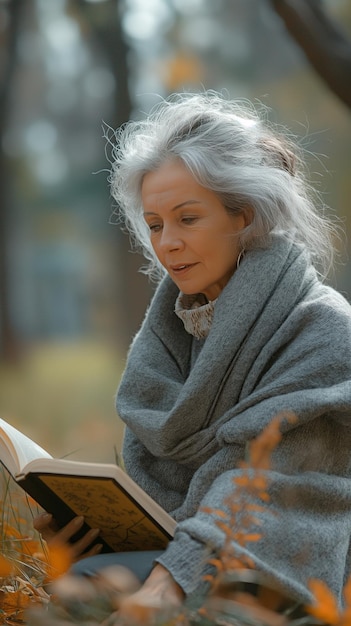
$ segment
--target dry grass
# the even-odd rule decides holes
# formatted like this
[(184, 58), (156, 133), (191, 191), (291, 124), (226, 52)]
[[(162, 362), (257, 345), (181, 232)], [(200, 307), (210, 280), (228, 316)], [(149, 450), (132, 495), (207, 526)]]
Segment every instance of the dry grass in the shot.
[(0, 469), (0, 490), (2, 507), (0, 517), (0, 579), (1, 583), (0, 592), (0, 623), (10, 623), (21, 620), (26, 609), (32, 604), (49, 600), (42, 587), (45, 573), (46, 550), (39, 537), (35, 535), (32, 526), (32, 519), (38, 510), (36, 504), (27, 497), (20, 488), (15, 485), (4, 469)]
[[(116, 451), (120, 450), (123, 430), (114, 408), (114, 396), (122, 370), (123, 364), (113, 348), (99, 342), (85, 341), (72, 343), (41, 343), (28, 348), (15, 365), (0, 364), (0, 416), (11, 423), (45, 448), (54, 456), (67, 456), (79, 460), (114, 462)], [(35, 503), (27, 498), (21, 489), (10, 481), (5, 471), (0, 471), (0, 529), (1, 553), (0, 568), (0, 623), (14, 619), (19, 620), (24, 608), (32, 603), (47, 601), (47, 595), (42, 586), (49, 566), (48, 555), (38, 536), (32, 529), (32, 519), (37, 510)]]

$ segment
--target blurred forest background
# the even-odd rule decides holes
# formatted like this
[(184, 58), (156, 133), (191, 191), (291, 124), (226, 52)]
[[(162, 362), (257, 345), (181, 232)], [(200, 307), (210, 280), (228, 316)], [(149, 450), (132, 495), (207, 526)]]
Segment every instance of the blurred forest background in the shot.
[[(278, 1), (265, 0), (0, 0), (0, 132), (2, 149), (0, 163), (1, 194), (0, 199), (0, 415), (38, 441), (54, 455), (93, 460), (114, 461), (114, 447), (120, 448), (122, 431), (114, 410), (114, 396), (125, 360), (128, 344), (139, 325), (153, 289), (138, 271), (143, 259), (129, 252), (129, 241), (112, 219), (114, 207), (108, 188), (108, 156), (103, 126), (115, 128), (128, 119), (140, 116), (162, 97), (177, 90), (225, 89), (231, 97), (248, 98), (268, 106), (271, 120), (287, 126), (302, 139), (310, 154), (311, 176), (330, 208), (342, 221), (349, 241), (351, 222), (350, 205), (351, 107), (319, 76), (275, 9)], [(323, 0), (324, 9), (351, 39), (351, 0)], [(351, 299), (351, 277), (347, 242), (340, 263), (330, 281)]]

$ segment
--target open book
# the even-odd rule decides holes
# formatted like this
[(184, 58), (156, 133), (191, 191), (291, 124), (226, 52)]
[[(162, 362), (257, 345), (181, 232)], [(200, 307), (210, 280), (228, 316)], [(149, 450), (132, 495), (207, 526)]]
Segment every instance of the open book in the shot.
[(29, 438), (0, 418), (0, 460), (14, 480), (43, 508), (53, 515), (59, 526), (63, 526), (75, 516), (83, 515), (86, 523), (79, 533), (79, 537), (91, 528), (99, 528), (101, 532), (96, 542), (103, 544), (103, 552), (164, 549), (173, 535), (176, 523), (170, 515), (147, 494), (118, 466), (111, 464), (89, 463), (54, 458)]

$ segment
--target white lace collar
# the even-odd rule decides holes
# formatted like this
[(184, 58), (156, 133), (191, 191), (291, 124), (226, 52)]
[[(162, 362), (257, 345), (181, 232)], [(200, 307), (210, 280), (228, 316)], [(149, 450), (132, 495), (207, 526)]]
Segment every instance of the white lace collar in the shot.
[(187, 295), (180, 292), (175, 303), (175, 313), (183, 322), (186, 331), (198, 339), (206, 338), (209, 333), (212, 323), (214, 312), (214, 308), (216, 300), (208, 302), (206, 298), (203, 294)]

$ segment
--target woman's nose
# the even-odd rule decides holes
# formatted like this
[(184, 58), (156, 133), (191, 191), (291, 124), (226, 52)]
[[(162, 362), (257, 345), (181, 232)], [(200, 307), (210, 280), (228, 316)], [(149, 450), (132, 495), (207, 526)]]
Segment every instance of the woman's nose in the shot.
[(178, 233), (177, 229), (172, 228), (168, 228), (164, 226), (162, 230), (160, 245), (164, 251), (176, 250), (182, 248), (184, 244)]

